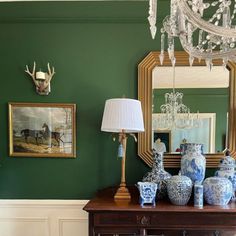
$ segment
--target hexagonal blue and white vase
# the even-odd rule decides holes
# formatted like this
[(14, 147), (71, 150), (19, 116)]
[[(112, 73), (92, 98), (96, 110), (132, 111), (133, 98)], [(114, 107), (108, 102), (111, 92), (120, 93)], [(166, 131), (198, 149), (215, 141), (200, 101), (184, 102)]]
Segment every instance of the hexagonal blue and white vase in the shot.
[(138, 188), (140, 193), (140, 197), (139, 201), (141, 206), (144, 206), (145, 203), (150, 203), (154, 206), (156, 205), (155, 202), (157, 188), (157, 184), (156, 183), (148, 182), (138, 182), (137, 185)]
[(192, 180), (193, 184), (201, 184), (205, 177), (206, 161), (205, 157), (202, 155), (203, 151), (203, 146), (202, 144), (192, 143), (187, 143), (183, 145), (183, 155), (181, 159), (181, 174), (186, 176), (190, 178)]

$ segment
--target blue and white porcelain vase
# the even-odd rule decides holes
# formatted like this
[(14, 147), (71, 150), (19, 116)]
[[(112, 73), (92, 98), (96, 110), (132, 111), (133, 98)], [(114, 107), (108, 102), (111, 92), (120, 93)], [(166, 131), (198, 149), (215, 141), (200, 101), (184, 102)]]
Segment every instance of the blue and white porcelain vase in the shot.
[(194, 206), (197, 207), (202, 208), (203, 206), (203, 185), (195, 184), (194, 187)]
[(137, 185), (138, 188), (140, 193), (140, 205), (142, 206), (147, 203), (151, 203), (154, 207), (156, 205), (155, 200), (157, 188), (157, 184), (149, 182), (138, 182)]
[(214, 205), (218, 205), (222, 206), (227, 205), (233, 196), (233, 189), (232, 184), (227, 178), (219, 177), (208, 177), (210, 178), (206, 178), (203, 183), (204, 193), (204, 198), (208, 204)]
[(157, 199), (164, 199), (167, 195), (167, 180), (171, 178), (171, 174), (164, 170), (163, 161), (163, 153), (161, 152), (156, 152), (154, 149), (153, 151), (153, 166), (151, 171), (149, 172), (144, 176), (142, 181), (145, 182), (152, 182), (157, 184), (158, 188), (157, 193), (156, 195)]
[(216, 171), (215, 174), (216, 177), (222, 177), (226, 178), (230, 180), (233, 186), (234, 192), (236, 191), (236, 176), (235, 167), (236, 167), (235, 163), (235, 159), (231, 157), (229, 152), (227, 151), (224, 157), (220, 160), (219, 168), (220, 169)]
[(190, 198), (192, 191), (192, 182), (190, 178), (186, 176), (181, 175), (181, 173), (179, 173), (179, 175), (172, 176), (167, 182), (167, 188), (168, 196), (172, 204), (179, 205), (186, 205), (188, 202)]
[(206, 161), (205, 157), (202, 154), (203, 146), (202, 144), (192, 143), (185, 143), (183, 147), (183, 155), (181, 159), (181, 174), (187, 176), (192, 180), (193, 184), (201, 184), (205, 177)]

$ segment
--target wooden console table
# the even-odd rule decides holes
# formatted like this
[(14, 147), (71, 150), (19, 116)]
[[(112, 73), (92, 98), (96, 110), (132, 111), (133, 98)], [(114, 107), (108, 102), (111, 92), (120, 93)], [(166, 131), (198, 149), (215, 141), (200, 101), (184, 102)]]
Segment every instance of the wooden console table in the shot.
[(89, 213), (89, 236), (129, 236), (133, 235), (140, 236), (148, 235), (157, 236), (236, 236), (236, 204), (233, 202), (224, 207), (205, 205), (203, 209), (194, 208), (192, 203), (186, 206), (176, 206), (167, 201), (158, 201), (155, 207), (148, 205), (141, 207), (138, 202), (138, 198), (139, 194), (135, 187), (130, 189), (132, 200), (129, 202), (115, 202), (113, 198), (116, 189), (109, 188), (99, 192), (96, 198), (92, 199), (83, 209)]

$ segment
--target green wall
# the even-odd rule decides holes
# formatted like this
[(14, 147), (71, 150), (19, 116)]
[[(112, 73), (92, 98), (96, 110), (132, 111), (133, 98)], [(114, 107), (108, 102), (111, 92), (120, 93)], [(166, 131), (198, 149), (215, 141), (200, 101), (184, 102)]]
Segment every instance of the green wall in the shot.
[[(118, 144), (112, 141), (111, 135), (100, 131), (101, 122), (105, 99), (120, 97), (124, 94), (131, 98), (137, 98), (137, 67), (139, 62), (151, 51), (160, 49), (160, 34), (155, 40), (151, 39), (148, 22), (146, 18), (148, 13), (148, 1), (140, 2), (129, 2), (125, 1), (111, 2), (104, 2), (66, 2), (0, 3), (0, 69), (1, 73), (0, 114), (0, 128), (1, 132), (0, 151), (0, 198), (11, 198), (42, 199), (46, 198), (59, 199), (87, 199), (93, 197), (98, 189), (118, 184), (120, 179), (120, 161), (116, 156)], [(9, 157), (8, 148), (8, 102), (36, 102), (73, 103), (77, 104), (77, 159), (13, 157)], [(31, 66), (35, 60), (38, 67), (45, 71), (47, 62), (55, 67), (56, 73), (51, 83), (52, 91), (49, 96), (40, 96), (36, 94), (32, 81), (24, 71), (27, 64)], [(133, 140), (129, 138), (128, 143), (127, 166), (127, 184), (133, 184), (140, 180), (149, 169), (146, 165), (137, 155), (137, 147)], [(169, 5), (168, 1), (159, 1), (158, 16), (158, 21), (161, 22)], [(160, 28), (158, 23), (158, 33)]]
[[(32, 199), (36, 198), (77, 199), (87, 199), (93, 196), (98, 189), (118, 184), (120, 180), (120, 161), (116, 156), (118, 144), (113, 142), (109, 133), (100, 132), (102, 115), (106, 98), (120, 97), (124, 94), (131, 98), (137, 98), (137, 64), (146, 56), (149, 51), (159, 49), (159, 39), (152, 41), (146, 17), (148, 10), (148, 2), (76, 2), (64, 3), (60, 2), (46, 3), (36, 3), (0, 3), (0, 62), (1, 80), (0, 107), (0, 128), (1, 132), (0, 153), (0, 198), (23, 198)], [(38, 102), (71, 103), (77, 104), (77, 159), (35, 158), (9, 157), (8, 146), (8, 102)], [(32, 66), (34, 60), (38, 67), (45, 71), (47, 62), (55, 67), (56, 73), (51, 83), (51, 94), (47, 96), (40, 96), (36, 94), (31, 78), (24, 72), (26, 64)], [(132, 185), (139, 180), (148, 169), (137, 155), (137, 147), (131, 138), (128, 142), (127, 171), (127, 182)]]

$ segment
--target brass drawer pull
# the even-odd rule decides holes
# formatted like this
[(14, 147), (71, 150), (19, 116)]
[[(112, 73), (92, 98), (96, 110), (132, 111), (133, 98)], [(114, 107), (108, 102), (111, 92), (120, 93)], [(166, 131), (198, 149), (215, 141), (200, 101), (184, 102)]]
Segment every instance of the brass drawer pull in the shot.
[[(140, 236), (147, 236), (150, 234), (148, 234), (146, 229), (141, 229), (140, 234)], [(157, 234), (159, 235), (155, 234), (155, 236), (165, 236), (164, 234)], [(153, 234), (149, 236), (154, 236)]]
[(142, 216), (142, 218), (140, 220), (141, 225), (149, 225), (150, 223), (150, 217), (146, 216)]

